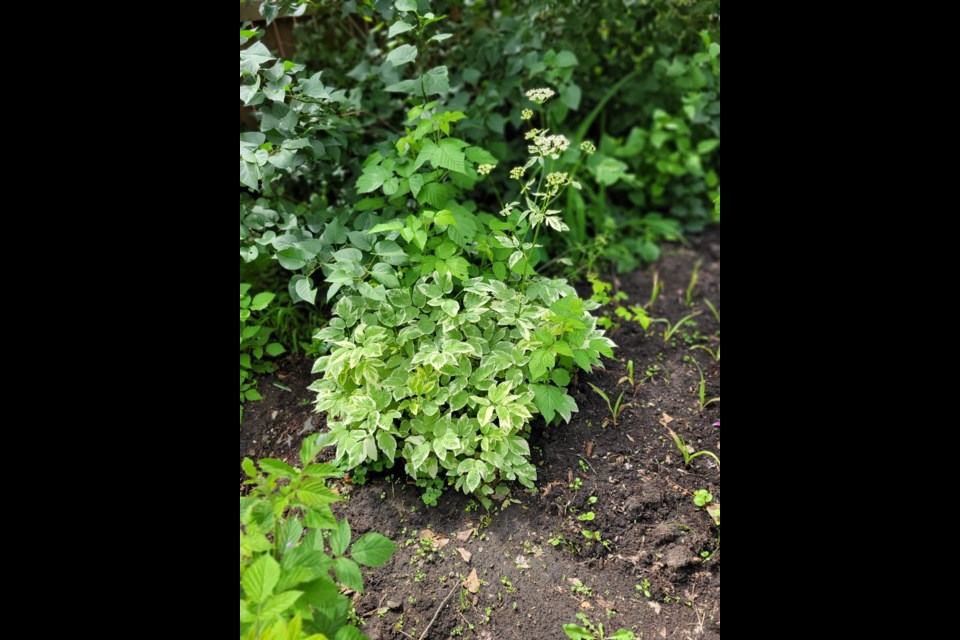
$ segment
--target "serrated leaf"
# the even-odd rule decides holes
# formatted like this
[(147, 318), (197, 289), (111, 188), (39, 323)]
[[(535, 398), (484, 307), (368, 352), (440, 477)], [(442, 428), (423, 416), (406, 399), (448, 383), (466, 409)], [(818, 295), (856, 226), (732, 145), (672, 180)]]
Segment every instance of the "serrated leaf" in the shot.
[(396, 546), (391, 540), (380, 534), (375, 532), (370, 532), (361, 537), (353, 546), (351, 550), (351, 557), (357, 562), (365, 566), (372, 567), (379, 567), (384, 565), (390, 558), (396, 550)]
[(450, 191), (446, 184), (434, 183), (425, 184), (416, 198), (419, 204), (427, 203), (434, 207), (439, 209), (446, 205), (450, 197)]
[(302, 591), (286, 591), (275, 596), (263, 604), (258, 613), (258, 618), (262, 624), (271, 622), (288, 611), (302, 594)]
[(338, 580), (345, 586), (362, 593), (363, 589), (363, 583), (361, 571), (357, 563), (350, 559), (345, 557), (337, 558), (333, 563), (333, 568)]
[(540, 349), (533, 352), (529, 365), (531, 375), (533, 380), (537, 380), (545, 376), (551, 370), (555, 367), (555, 358), (554, 353), (546, 349)]
[(285, 462), (271, 458), (264, 458), (258, 461), (261, 470), (265, 473), (286, 478), (295, 478), (298, 474), (297, 470)]
[(391, 170), (381, 166), (375, 166), (364, 169), (364, 172), (357, 180), (356, 186), (358, 194), (368, 193), (378, 189), (393, 175)]
[(310, 507), (321, 507), (336, 502), (342, 501), (342, 498), (328, 487), (322, 478), (312, 478), (304, 481), (297, 493), (301, 502)]
[(330, 548), (332, 555), (337, 556), (344, 555), (349, 545), (351, 537), (351, 529), (347, 520), (343, 518), (337, 525), (330, 534), (329, 539)]
[(411, 45), (405, 44), (392, 50), (386, 57), (386, 61), (391, 63), (395, 67), (401, 66), (415, 60), (417, 56), (417, 48)]
[(276, 560), (270, 555), (263, 555), (246, 569), (241, 580), (241, 586), (248, 599), (257, 604), (263, 603), (273, 594), (273, 590), (280, 577), (280, 567)]
[(579, 411), (574, 399), (566, 393), (564, 389), (551, 385), (531, 384), (530, 389), (535, 393), (535, 403), (539, 411), (549, 425), (558, 414), (568, 423), (572, 418), (572, 413)]

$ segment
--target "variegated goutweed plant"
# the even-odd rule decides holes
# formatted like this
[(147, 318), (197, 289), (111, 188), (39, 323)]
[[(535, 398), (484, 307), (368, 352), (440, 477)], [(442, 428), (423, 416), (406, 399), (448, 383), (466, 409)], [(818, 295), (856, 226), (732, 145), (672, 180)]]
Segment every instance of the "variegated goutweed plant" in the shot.
[[(500, 217), (480, 212), (478, 204), (461, 198), (462, 193), (496, 169), (494, 156), (451, 135), (451, 125), (466, 116), (458, 112), (435, 112), (435, 102), (411, 110), (405, 136), (369, 157), (356, 187), (371, 196), (359, 206), (364, 211), (324, 269), (331, 296), (337, 296), (330, 325), (316, 335), (331, 347), (313, 368), (324, 376), (310, 387), (317, 392), (316, 411), (325, 411), (340, 468), (389, 467), (398, 464), (426, 490), (424, 500), (433, 503), (442, 488), (453, 486), (489, 506), (491, 497), (508, 493), (502, 479), (532, 487), (536, 476), (527, 440), (533, 420), (540, 414), (548, 424), (569, 419), (578, 406), (566, 390), (576, 369), (590, 372), (615, 346), (589, 313), (597, 304), (581, 299), (566, 281), (540, 277), (534, 268), (544, 227), (563, 232), (568, 228), (553, 204), (568, 187), (580, 188), (569, 174), (550, 171), (553, 162), (569, 151), (583, 159), (593, 145), (571, 149), (567, 138), (534, 128), (527, 132), (529, 161), (509, 171), (515, 185), (514, 199), (501, 207)], [(539, 106), (553, 94), (551, 90), (533, 90), (527, 96)]]

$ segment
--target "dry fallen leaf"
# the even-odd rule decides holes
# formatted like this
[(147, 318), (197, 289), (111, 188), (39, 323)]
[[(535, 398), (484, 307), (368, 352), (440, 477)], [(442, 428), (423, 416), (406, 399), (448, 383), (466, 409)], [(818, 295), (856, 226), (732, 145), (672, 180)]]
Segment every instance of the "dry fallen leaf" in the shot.
[(593, 606), (589, 601), (584, 601), (580, 604), (580, 608), (584, 610), (590, 610), (594, 607)]
[(655, 613), (659, 615), (661, 611), (661, 606), (659, 603), (647, 600), (647, 604), (655, 611)]
[(659, 635), (663, 638), (666, 638), (667, 636), (667, 631), (666, 627), (663, 627), (661, 630)]
[(615, 605), (611, 602), (602, 597), (597, 597), (597, 603), (603, 608), (608, 611), (615, 611), (616, 609)]
[(567, 578), (567, 582), (571, 585), (574, 586), (581, 586), (582, 582), (577, 578)]
[(470, 593), (475, 594), (479, 591), (480, 587), (480, 581), (477, 572), (474, 568), (463, 583), (464, 588), (466, 588)]
[(628, 434), (624, 433), (626, 434), (624, 434), (631, 443), (635, 443), (635, 439)]
[(459, 541), (466, 541), (470, 539), (475, 533), (475, 528), (471, 528), (457, 533), (456, 538)]
[(586, 443), (586, 457), (590, 459), (593, 455), (593, 453), (595, 445), (594, 441), (591, 440)]
[(673, 418), (664, 412), (662, 415), (662, 417), (659, 421), (661, 425), (666, 427), (668, 425), (674, 420)]
[(515, 560), (516, 567), (520, 569), (530, 569), (531, 567), (526, 560), (522, 555), (518, 555)]
[(434, 540), (434, 544), (437, 549), (442, 549), (451, 541), (447, 538), (437, 538)]
[(419, 537), (421, 539), (432, 539), (436, 537), (436, 535), (432, 530), (425, 529), (420, 532)]
[(457, 547), (456, 549), (464, 561), (464, 562), (469, 563), (472, 557), (472, 553), (465, 549), (461, 547)]

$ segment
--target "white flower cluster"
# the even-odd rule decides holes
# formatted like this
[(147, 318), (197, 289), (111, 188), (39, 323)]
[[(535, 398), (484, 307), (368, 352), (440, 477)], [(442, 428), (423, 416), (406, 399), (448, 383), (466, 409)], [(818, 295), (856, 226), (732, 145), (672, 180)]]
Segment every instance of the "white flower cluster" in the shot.
[(525, 171), (525, 167), (515, 167), (510, 171), (510, 175), (511, 179), (517, 180), (521, 180), (523, 178)]
[(592, 155), (596, 152), (596, 148), (594, 144), (590, 141), (584, 140), (580, 145), (581, 150), (588, 155)]
[(545, 136), (541, 135), (534, 138), (534, 144), (528, 147), (529, 153), (538, 155), (542, 157), (549, 157), (555, 160), (569, 148), (570, 142), (564, 135), (557, 135)]
[(548, 174), (546, 179), (549, 186), (559, 187), (563, 185), (567, 182), (568, 178), (568, 173), (554, 172), (549, 174)]
[(530, 109), (523, 109), (521, 113), (521, 118), (524, 122), (525, 121), (532, 119), (534, 112)]
[(480, 175), (487, 175), (491, 173), (495, 169), (496, 165), (490, 164), (482, 164), (477, 167), (477, 173)]
[(526, 96), (533, 102), (537, 104), (542, 104), (555, 95), (555, 93), (552, 89), (546, 88), (541, 88), (539, 89), (534, 89), (526, 92)]

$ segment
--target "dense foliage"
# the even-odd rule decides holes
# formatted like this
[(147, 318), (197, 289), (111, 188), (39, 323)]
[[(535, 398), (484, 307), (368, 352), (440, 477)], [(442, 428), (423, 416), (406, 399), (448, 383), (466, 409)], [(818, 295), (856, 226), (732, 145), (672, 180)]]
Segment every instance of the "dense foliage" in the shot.
[(337, 521), (329, 506), (342, 499), (326, 485), (325, 479), (338, 475), (337, 469), (327, 464), (311, 463), (325, 443), (315, 434), (304, 441), (301, 451), (302, 470), (268, 457), (259, 461), (259, 471), (249, 458), (242, 463), (252, 492), (240, 498), (240, 637), (252, 640), (298, 640), (306, 636), (313, 640), (325, 638), (365, 638), (348, 620), (350, 601), (341, 592), (337, 583), (359, 592), (364, 591), (360, 565), (374, 567), (385, 565), (395, 550), (395, 545), (381, 534), (371, 532), (352, 542), (352, 531), (346, 520)]
[[(507, 494), (512, 481), (531, 488), (536, 477), (527, 438), (537, 418), (549, 425), (569, 420), (578, 407), (566, 390), (579, 371), (591, 372), (615, 347), (590, 313), (599, 302), (581, 299), (571, 284), (602, 270), (628, 270), (659, 257), (659, 244), (719, 220), (720, 144), (720, 21), (718, 0), (511, 0), (466, 3), (440, 0), (265, 1), (260, 6), (265, 22), (243, 24), (240, 33), (240, 99), (243, 112), (240, 136), (241, 404), (260, 398), (256, 377), (273, 369), (269, 358), (288, 352), (316, 355), (316, 409), (326, 413), (329, 435), (307, 438), (301, 453), (302, 471), (277, 460), (243, 461), (252, 493), (241, 497), (241, 638), (363, 638), (348, 621), (349, 603), (339, 589), (363, 590), (359, 565), (380, 566), (393, 552), (393, 543), (372, 532), (353, 542), (349, 524), (335, 519), (329, 505), (340, 498), (324, 482), (348, 469), (359, 482), (367, 469), (401, 468), (422, 487), (429, 505), (448, 487), (474, 495), (485, 505)], [(266, 46), (266, 27), (283, 15), (297, 17), (295, 50)], [(336, 446), (335, 466), (312, 462), (323, 445)], [(583, 626), (566, 625), (566, 634), (603, 635), (583, 618)], [(330, 318), (310, 341), (322, 313)]]

